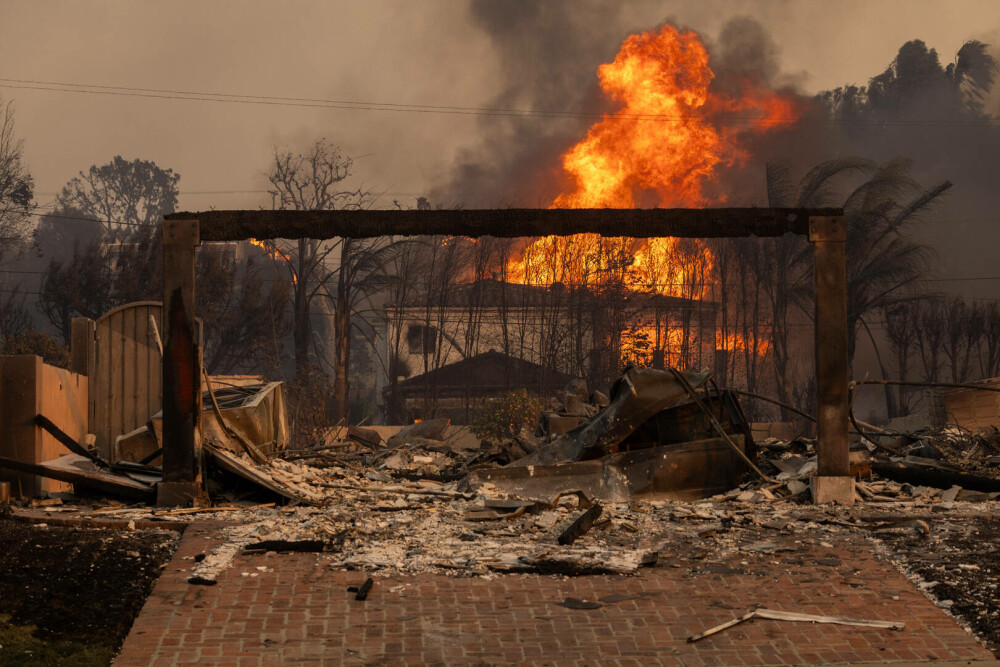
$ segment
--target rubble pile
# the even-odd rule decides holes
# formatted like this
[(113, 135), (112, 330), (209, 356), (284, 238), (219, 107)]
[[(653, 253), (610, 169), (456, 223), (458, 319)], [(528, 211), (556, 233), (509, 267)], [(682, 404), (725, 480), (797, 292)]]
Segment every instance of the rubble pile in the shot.
[(974, 433), (954, 427), (948, 427), (928, 435), (924, 440), (925, 447), (920, 448), (925, 454), (930, 453), (933, 458), (938, 458), (957, 469), (966, 472), (993, 478), (1000, 478), (1000, 429), (993, 427), (982, 429)]
[(597, 390), (590, 392), (585, 379), (579, 378), (572, 381), (549, 400), (549, 409), (541, 415), (538, 426), (534, 435), (548, 443), (555, 438), (577, 427), (586, 419), (592, 417), (604, 408), (608, 407), (610, 400), (605, 394)]
[(510, 443), (483, 443), (479, 449), (457, 447), (443, 435), (450, 422), (444, 419), (433, 419), (410, 424), (386, 440), (375, 430), (352, 426), (347, 429), (331, 429), (322, 444), (313, 448), (287, 451), (281, 455), (284, 460), (301, 462), (316, 468), (340, 468), (352, 471), (373, 481), (388, 482), (394, 479), (419, 480), (423, 479), (446, 482), (462, 479), (472, 465), (500, 462), (506, 463), (510, 458)]

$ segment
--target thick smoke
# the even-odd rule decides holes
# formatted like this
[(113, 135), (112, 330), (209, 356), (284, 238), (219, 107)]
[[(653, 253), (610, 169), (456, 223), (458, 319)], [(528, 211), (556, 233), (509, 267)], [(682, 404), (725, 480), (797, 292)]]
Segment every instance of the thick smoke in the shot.
[[(599, 87), (596, 72), (599, 65), (612, 60), (626, 37), (636, 31), (654, 29), (657, 25), (642, 25), (618, 4), (589, 0), (581, 2), (501, 2), (474, 0), (471, 7), (476, 26), (490, 39), (501, 63), (502, 83), (492, 108), (575, 112), (576, 117), (521, 117), (485, 116), (480, 122), (480, 140), (457, 155), (448, 183), (431, 192), (430, 200), (439, 206), (472, 208), (504, 206), (548, 206), (565, 183), (560, 156), (586, 134), (587, 130), (609, 106)], [(747, 16), (728, 20), (715, 43), (703, 36), (711, 51), (715, 91), (737, 95), (743, 80), (793, 93), (798, 81), (781, 73), (778, 48), (763, 25)], [(726, 170), (725, 178), (708, 185), (710, 195), (721, 201), (762, 204), (763, 162)], [(820, 136), (798, 136), (793, 129), (769, 133), (784, 136), (801, 150), (807, 144), (815, 155), (829, 150)], [(751, 146), (754, 155), (775, 153), (775, 159), (788, 157), (781, 152), (767, 149), (783, 143), (768, 139)]]
[[(599, 114), (603, 104), (595, 72), (599, 64), (613, 58), (628, 29), (623, 28), (618, 4), (593, 0), (538, 2), (498, 2), (491, 0), (473, 0), (470, 11), (476, 26), (491, 40), (499, 60), (502, 80), (491, 106), (498, 109), (527, 109), (535, 111), (566, 111)], [(472, 208), (504, 206), (548, 206), (561, 178), (560, 154), (581, 137), (597, 116), (571, 117), (530, 117), (485, 116), (480, 120), (481, 140), (458, 155), (448, 184), (432, 192), (430, 198), (436, 205)]]
[[(952, 191), (920, 234), (938, 250), (940, 275), (952, 277), (996, 275), (994, 254), (988, 250), (1000, 240), (1000, 190), (997, 186), (1000, 169), (1000, 90), (988, 84), (982, 91), (978, 110), (968, 106), (976, 98), (968, 51), (944, 58), (917, 38), (901, 47), (896, 60), (870, 72), (871, 81), (847, 82), (838, 90), (805, 93), (799, 79), (784, 73), (795, 63), (782, 65), (780, 49), (763, 24), (746, 16), (727, 19), (715, 35), (701, 34), (710, 50), (715, 92), (736, 94), (742, 79), (799, 97), (804, 113), (799, 123), (762, 132), (741, 131), (739, 141), (748, 159), (719, 170), (717, 181), (706, 185), (707, 195), (731, 205), (767, 205), (764, 172), (765, 163), (782, 163), (796, 179), (822, 161), (857, 155), (883, 162), (901, 156), (913, 159), (913, 173), (927, 189), (945, 180), (954, 182)], [(492, 43), (501, 63), (503, 81), (494, 107), (598, 113), (608, 108), (597, 83), (596, 67), (613, 59), (623, 39), (632, 32), (656, 28), (655, 22), (640, 25), (617, 4), (588, 0), (581, 2), (501, 2), (474, 0), (471, 11), (476, 25)], [(459, 153), (449, 182), (432, 193), (431, 201), (440, 206), (488, 207), (503, 206), (547, 206), (565, 183), (559, 156), (584, 135), (595, 118), (512, 118), (488, 116), (482, 119), (480, 141)], [(957, 286), (968, 296), (993, 296), (996, 284), (985, 281), (942, 283), (943, 292)], [(970, 248), (968, 238), (982, 241)]]

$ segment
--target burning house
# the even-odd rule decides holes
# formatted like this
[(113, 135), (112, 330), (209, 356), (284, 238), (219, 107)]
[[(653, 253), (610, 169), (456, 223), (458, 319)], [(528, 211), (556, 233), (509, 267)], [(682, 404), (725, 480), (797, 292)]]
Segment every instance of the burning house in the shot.
[[(521, 388), (543, 397), (575, 377), (587, 378), (594, 386), (607, 384), (624, 365), (712, 367), (715, 362), (716, 304), (708, 301), (638, 291), (622, 286), (554, 283), (547, 286), (487, 280), (457, 286), (433, 302), (419, 294), (403, 305), (387, 307), (385, 340), (395, 344), (388, 354), (394, 374), (382, 387), (391, 424), (404, 413), (413, 417), (418, 402), (421, 416), (436, 416), (435, 405), (445, 398), (459, 403), (439, 406), (466, 423), (469, 415), (485, 398)], [(493, 368), (498, 360), (504, 360), (502, 368)]]

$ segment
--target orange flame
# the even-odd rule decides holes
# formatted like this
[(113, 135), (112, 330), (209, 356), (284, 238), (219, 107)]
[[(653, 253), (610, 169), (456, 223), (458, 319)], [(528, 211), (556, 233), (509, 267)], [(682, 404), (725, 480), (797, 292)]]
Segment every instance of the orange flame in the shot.
[(627, 37), (614, 61), (597, 69), (603, 91), (621, 104), (621, 109), (592, 126), (585, 139), (564, 154), (563, 165), (575, 188), (555, 198), (554, 207), (600, 207), (626, 208), (635, 206), (636, 192), (653, 191), (661, 207), (697, 207), (711, 203), (702, 192), (703, 185), (714, 178), (719, 164), (732, 164), (744, 157), (736, 142), (736, 128), (713, 125), (711, 118), (730, 112), (746, 112), (751, 130), (764, 130), (798, 117), (795, 101), (742, 80), (740, 98), (734, 99), (709, 91), (714, 75), (709, 66), (708, 52), (696, 33), (665, 25), (658, 30)]
[[(554, 198), (552, 208), (630, 208), (640, 202), (666, 207), (700, 207), (725, 201), (725, 196), (710, 198), (703, 187), (717, 177), (717, 168), (741, 163), (747, 157), (738, 144), (739, 129), (722, 123), (728, 114), (741, 113), (741, 129), (762, 133), (784, 122), (794, 122), (801, 112), (796, 101), (745, 80), (738, 82), (741, 96), (734, 98), (709, 90), (713, 79), (708, 52), (697, 34), (666, 25), (657, 30), (628, 36), (613, 62), (599, 66), (598, 74), (603, 91), (621, 107), (592, 126), (584, 139), (564, 153), (562, 164), (571, 187)], [(703, 300), (715, 260), (708, 248), (697, 242), (683, 246), (674, 238), (603, 238), (592, 233), (566, 237), (543, 237), (532, 242), (507, 267), (513, 281), (544, 286), (555, 282), (590, 285), (616, 279), (638, 291)]]
[[(253, 245), (261, 249), (267, 257), (276, 262), (292, 262), (292, 255), (281, 250), (275, 242), (268, 240), (262, 240), (250, 237), (249, 242)], [(293, 284), (297, 283), (297, 277), (293, 273), (291, 277)]]

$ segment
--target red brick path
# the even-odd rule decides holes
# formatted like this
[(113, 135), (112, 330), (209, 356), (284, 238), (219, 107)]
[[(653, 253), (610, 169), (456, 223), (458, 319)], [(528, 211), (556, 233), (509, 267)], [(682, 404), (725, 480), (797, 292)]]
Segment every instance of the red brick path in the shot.
[[(918, 592), (889, 565), (878, 561), (860, 537), (845, 536), (832, 549), (815, 547), (793, 553), (737, 555), (718, 563), (676, 562), (645, 570), (637, 577), (592, 576), (562, 579), (541, 576), (505, 575), (490, 579), (423, 575), (378, 579), (367, 601), (359, 603), (345, 588), (363, 582), (365, 573), (330, 571), (322, 554), (240, 556), (214, 587), (189, 585), (186, 580), (192, 561), (184, 559), (213, 546), (208, 527), (189, 527), (175, 555), (140, 614), (115, 664), (119, 667), (200, 663), (207, 665), (472, 664), (519, 663), (609, 665), (683, 664), (690, 665), (793, 664), (944, 660), (992, 661), (993, 655)], [(901, 632), (844, 626), (753, 620), (691, 645), (686, 637), (744, 613), (755, 605), (797, 612), (905, 621), (908, 627)], [(613, 594), (640, 596), (592, 610), (567, 609), (556, 604), (568, 596), (591, 600)], [(257, 572), (263, 564), (273, 572)]]

